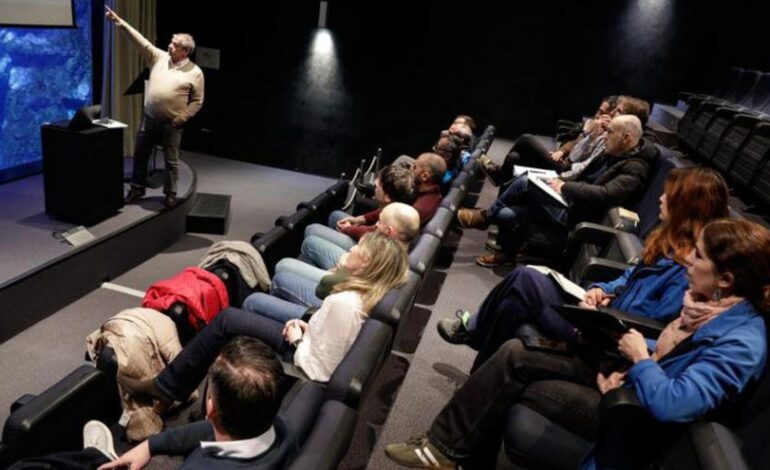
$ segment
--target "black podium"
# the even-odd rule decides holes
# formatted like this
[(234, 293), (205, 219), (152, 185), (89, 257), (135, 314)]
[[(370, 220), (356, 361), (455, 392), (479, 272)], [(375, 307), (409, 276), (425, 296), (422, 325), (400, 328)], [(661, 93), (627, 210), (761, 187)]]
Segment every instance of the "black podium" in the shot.
[(54, 219), (85, 225), (91, 225), (116, 213), (123, 205), (123, 129), (96, 126), (83, 130), (74, 130), (55, 124), (43, 125), (41, 130), (45, 200), (45, 212)]

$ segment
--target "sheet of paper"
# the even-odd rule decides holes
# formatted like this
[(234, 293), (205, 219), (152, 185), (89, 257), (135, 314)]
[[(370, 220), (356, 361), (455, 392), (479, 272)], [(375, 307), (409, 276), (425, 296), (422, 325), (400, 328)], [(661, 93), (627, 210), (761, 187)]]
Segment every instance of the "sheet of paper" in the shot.
[(538, 265), (526, 265), (530, 268), (540, 272), (553, 278), (564, 292), (572, 296), (581, 301), (585, 298), (586, 291), (581, 287), (570, 280), (565, 276), (558, 272), (546, 266)]
[(536, 186), (541, 189), (555, 200), (566, 207), (569, 205), (564, 198), (558, 193), (554, 190), (540, 177), (528, 173), (528, 181)]
[(555, 178), (559, 176), (556, 171), (546, 169), (515, 165), (514, 166), (514, 176), (519, 176), (525, 173), (541, 176), (547, 178)]

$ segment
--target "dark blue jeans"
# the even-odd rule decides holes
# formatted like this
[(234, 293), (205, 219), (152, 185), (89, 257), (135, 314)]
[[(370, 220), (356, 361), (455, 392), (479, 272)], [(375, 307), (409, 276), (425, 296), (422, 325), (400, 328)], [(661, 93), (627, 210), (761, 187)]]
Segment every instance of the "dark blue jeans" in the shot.
[[(434, 420), (427, 434), (431, 442), (448, 456), (461, 461), (478, 455), (480, 450), (490, 448), (490, 436), (499, 436), (502, 423), (508, 408), (517, 403), (522, 403), (561, 425), (588, 438), (594, 438), (598, 424), (598, 407), (600, 395), (594, 384), (597, 371), (595, 366), (574, 355), (566, 355), (530, 350), (517, 338), (503, 344), (499, 350), (463, 384)], [(529, 386), (542, 381), (547, 382), (538, 387), (539, 394), (526, 393)]]
[(500, 194), (496, 201), (487, 209), (487, 216), (490, 221), (505, 228), (515, 229), (529, 222), (533, 219), (551, 223), (555, 222), (566, 227), (567, 223), (567, 208), (554, 200), (540, 190), (530, 188), (526, 175), (522, 175), (512, 180), (507, 186), (501, 188)]
[(476, 314), (471, 317), (468, 327), (471, 334), (470, 346), (479, 351), (474, 363), (472, 370), (476, 370), (495, 353), (502, 344), (515, 337), (516, 332), (523, 323), (533, 323), (548, 337), (570, 342), (576, 338), (574, 326), (565, 320), (553, 309), (565, 303), (565, 296), (550, 278), (539, 272), (521, 265), (516, 268), (490, 291)]
[(282, 356), (291, 352), (291, 346), (284, 341), (282, 334), (284, 323), (248, 311), (232, 308), (226, 308), (214, 320), (196, 335), (193, 339), (169, 365), (161, 372), (155, 380), (156, 385), (167, 395), (179, 401), (185, 401), (207, 375), (209, 366), (213, 363), (223, 346), (236, 336), (250, 336), (261, 340)]

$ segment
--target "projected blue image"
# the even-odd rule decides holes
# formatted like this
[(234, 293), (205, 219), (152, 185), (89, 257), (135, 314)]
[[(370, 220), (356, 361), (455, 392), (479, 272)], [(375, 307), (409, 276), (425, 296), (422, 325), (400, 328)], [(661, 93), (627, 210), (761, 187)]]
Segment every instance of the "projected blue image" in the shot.
[(91, 0), (75, 0), (77, 29), (65, 29), (0, 28), (0, 175), (6, 169), (41, 161), (40, 127), (43, 123), (69, 119), (79, 107), (92, 103), (92, 65)]

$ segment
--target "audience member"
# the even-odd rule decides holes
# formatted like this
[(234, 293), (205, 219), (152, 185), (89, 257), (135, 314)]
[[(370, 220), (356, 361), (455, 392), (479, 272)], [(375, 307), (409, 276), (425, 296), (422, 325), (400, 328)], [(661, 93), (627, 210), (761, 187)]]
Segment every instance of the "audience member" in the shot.
[(401, 243), (379, 232), (373, 232), (365, 235), (349, 254), (350, 277), (344, 282), (337, 284), (308, 322), (296, 319), (284, 323), (260, 314), (234, 309), (225, 309), (191, 341), (173, 361), (153, 380), (134, 385), (135, 389), (141, 390), (165, 404), (189, 395), (203, 379), (206, 367), (215, 359), (222, 346), (235, 336), (244, 335), (261, 339), (281, 355), (289, 359), (313, 381), (326, 382), (350, 349), (370, 311), (389, 290), (404, 282), (408, 268), (407, 254)]
[[(565, 181), (559, 178), (546, 180), (548, 185), (570, 205), (566, 206), (541, 189), (533, 189), (526, 174), (517, 177), (488, 209), (459, 209), (457, 217), (462, 227), (486, 229), (492, 222), (512, 231), (523, 230), (530, 221), (537, 220), (564, 232), (577, 222), (594, 220), (613, 206), (623, 205), (641, 192), (644, 188), (651, 164), (657, 154), (657, 149), (643, 138), (640, 120), (631, 114), (614, 117), (608, 127), (604, 152), (592, 161), (574, 181)], [(507, 252), (498, 252), (480, 256), (476, 261), (480, 265), (487, 267), (514, 262), (515, 247), (506, 246)]]
[[(669, 321), (680, 312), (683, 293), (687, 287), (685, 258), (692, 251), (704, 225), (713, 220), (728, 216), (728, 188), (722, 176), (713, 170), (704, 168), (674, 169), (666, 180), (664, 192), (660, 198), (660, 226), (646, 238), (639, 264), (626, 270), (622, 276), (613, 281), (591, 284), (581, 305), (591, 308), (606, 306), (663, 321)], [(577, 339), (577, 331), (553, 309), (573, 299), (561, 291), (551, 278), (531, 268), (520, 266), (512, 272), (490, 292), (475, 315), (459, 311), (459, 319), (443, 319), (437, 325), (440, 336), (452, 344), (467, 344), (479, 351), (473, 366), (473, 371), (482, 364), (506, 341), (514, 337), (519, 327), (525, 323), (535, 324), (541, 332), (550, 338), (572, 342)]]
[(120, 457), (115, 456), (110, 429), (98, 421), (88, 422), (84, 430), (85, 450), (51, 455), (18, 462), (16, 468), (44, 468), (93, 469), (100, 465), (99, 470), (118, 468), (140, 469), (145, 467), (154, 455), (186, 456), (182, 469), (281, 468), (289, 454), (297, 450), (296, 438), (278, 415), (282, 397), (283, 369), (273, 351), (259, 340), (238, 336), (224, 346), (209, 369), (207, 395), (205, 401), (206, 420), (167, 430), (152, 436)]
[(651, 353), (644, 337), (633, 328), (619, 339), (617, 350), (632, 366), (613, 370), (601, 370), (596, 360), (577, 353), (553, 353), (529, 348), (518, 339), (508, 341), (462, 385), (434, 420), (428, 432), (405, 443), (387, 445), (386, 452), (389, 458), (402, 465), (420, 468), (452, 468), (457, 462), (472, 468), (481, 468), (476, 459), (494, 458), (490, 437), (498, 434), (505, 412), (512, 404), (521, 403), (586, 439), (598, 440), (596, 450), (583, 461), (584, 468), (615, 468), (640, 467), (653, 462), (676, 441), (669, 433), (629, 426), (628, 435), (614, 436), (615, 447), (604, 446), (598, 427), (597, 415), (600, 396), (618, 387), (633, 388), (642, 406), (661, 424), (690, 422), (735, 398), (760, 376), (766, 365), (767, 347), (765, 317), (770, 309), (770, 232), (757, 224), (741, 220), (720, 219), (705, 226), (695, 248), (687, 257), (687, 276), (689, 287), (684, 296), (681, 314), (668, 324), (658, 338)]

